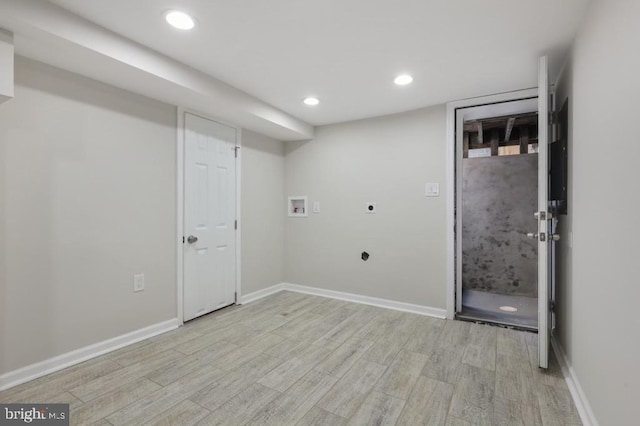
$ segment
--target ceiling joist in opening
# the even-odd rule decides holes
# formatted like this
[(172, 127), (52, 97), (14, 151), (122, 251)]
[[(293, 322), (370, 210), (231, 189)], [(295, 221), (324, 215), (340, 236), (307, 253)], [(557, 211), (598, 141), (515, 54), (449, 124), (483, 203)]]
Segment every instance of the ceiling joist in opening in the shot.
[(479, 128), (482, 127), (482, 131), (489, 130), (495, 128), (505, 128), (509, 119), (513, 119), (517, 120), (517, 126), (528, 125), (537, 125), (537, 112), (498, 117), (476, 120), (465, 121), (464, 126), (464, 132), (479, 132)]
[[(463, 126), (464, 132), (463, 137), (464, 145), (463, 149), (464, 153), (463, 157), (467, 158), (469, 149), (490, 149), (492, 156), (500, 155), (499, 152), (503, 147), (520, 146), (517, 149), (521, 154), (528, 153), (530, 144), (537, 144), (537, 132), (538, 116), (537, 112), (466, 121)], [(484, 134), (490, 135), (485, 139)]]
[(515, 117), (510, 117), (507, 121), (504, 140), (505, 142), (510, 140), (511, 133), (513, 129), (516, 119)]

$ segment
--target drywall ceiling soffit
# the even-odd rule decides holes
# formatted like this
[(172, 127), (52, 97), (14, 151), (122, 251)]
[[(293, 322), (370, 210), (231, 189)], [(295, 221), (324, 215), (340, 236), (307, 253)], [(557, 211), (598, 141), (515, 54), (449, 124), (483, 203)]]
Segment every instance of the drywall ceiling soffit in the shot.
[[(589, 0), (547, 0), (525, 1), (499, 0), (334, 0), (312, 1), (288, 0), (267, 1), (261, 0), (50, 0), (55, 3), (102, 26), (213, 76), (313, 125), (332, 123), (401, 112), (455, 100), (536, 87), (538, 55), (551, 55), (552, 76), (559, 68), (576, 32)], [(194, 15), (198, 22), (195, 31), (181, 33), (167, 26), (161, 17), (165, 10), (177, 7)], [(391, 82), (398, 73), (412, 73), (415, 83), (400, 89)], [(300, 101), (306, 95), (317, 95), (322, 102), (315, 108), (306, 107)]]
[(0, 5), (0, 27), (13, 31), (15, 35), (15, 47), (18, 54), (171, 104), (183, 106), (280, 140), (306, 140), (313, 137), (313, 126), (213, 77), (180, 62), (94, 24), (44, 0), (1, 0)]

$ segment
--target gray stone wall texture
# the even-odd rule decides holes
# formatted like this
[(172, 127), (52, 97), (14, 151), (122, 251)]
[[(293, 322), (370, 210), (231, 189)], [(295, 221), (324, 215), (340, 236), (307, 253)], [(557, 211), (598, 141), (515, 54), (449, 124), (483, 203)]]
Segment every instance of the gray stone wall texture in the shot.
[(462, 228), (462, 277), (463, 289), (471, 289), (493, 293), (537, 297), (537, 241), (526, 237), (526, 232), (536, 232), (537, 222), (534, 217), (537, 207), (537, 154), (521, 154), (523, 155), (501, 156), (463, 159)]

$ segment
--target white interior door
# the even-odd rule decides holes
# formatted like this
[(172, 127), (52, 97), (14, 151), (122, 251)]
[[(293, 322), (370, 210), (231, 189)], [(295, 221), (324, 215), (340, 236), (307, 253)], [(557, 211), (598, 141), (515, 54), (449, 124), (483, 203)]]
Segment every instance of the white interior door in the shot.
[(549, 305), (550, 297), (550, 264), (549, 260), (550, 220), (548, 209), (549, 192), (548, 188), (549, 176), (549, 152), (548, 148), (549, 122), (549, 100), (548, 61), (547, 57), (541, 57), (539, 61), (538, 108), (538, 144), (539, 148), (538, 157), (538, 230), (537, 234), (538, 242), (538, 307), (539, 367), (548, 368), (550, 333), (551, 326)]
[(186, 112), (184, 119), (185, 126), (184, 233), (184, 321), (189, 320), (226, 306), (235, 303), (236, 279), (236, 241), (235, 237), (236, 209), (236, 129)]

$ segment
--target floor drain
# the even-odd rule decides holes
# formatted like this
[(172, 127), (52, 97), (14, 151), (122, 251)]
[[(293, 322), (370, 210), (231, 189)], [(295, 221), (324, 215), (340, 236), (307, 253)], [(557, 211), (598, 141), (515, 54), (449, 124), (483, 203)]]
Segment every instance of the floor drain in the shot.
[(510, 306), (502, 306), (498, 308), (502, 311), (509, 312), (517, 312), (518, 310), (517, 308)]

